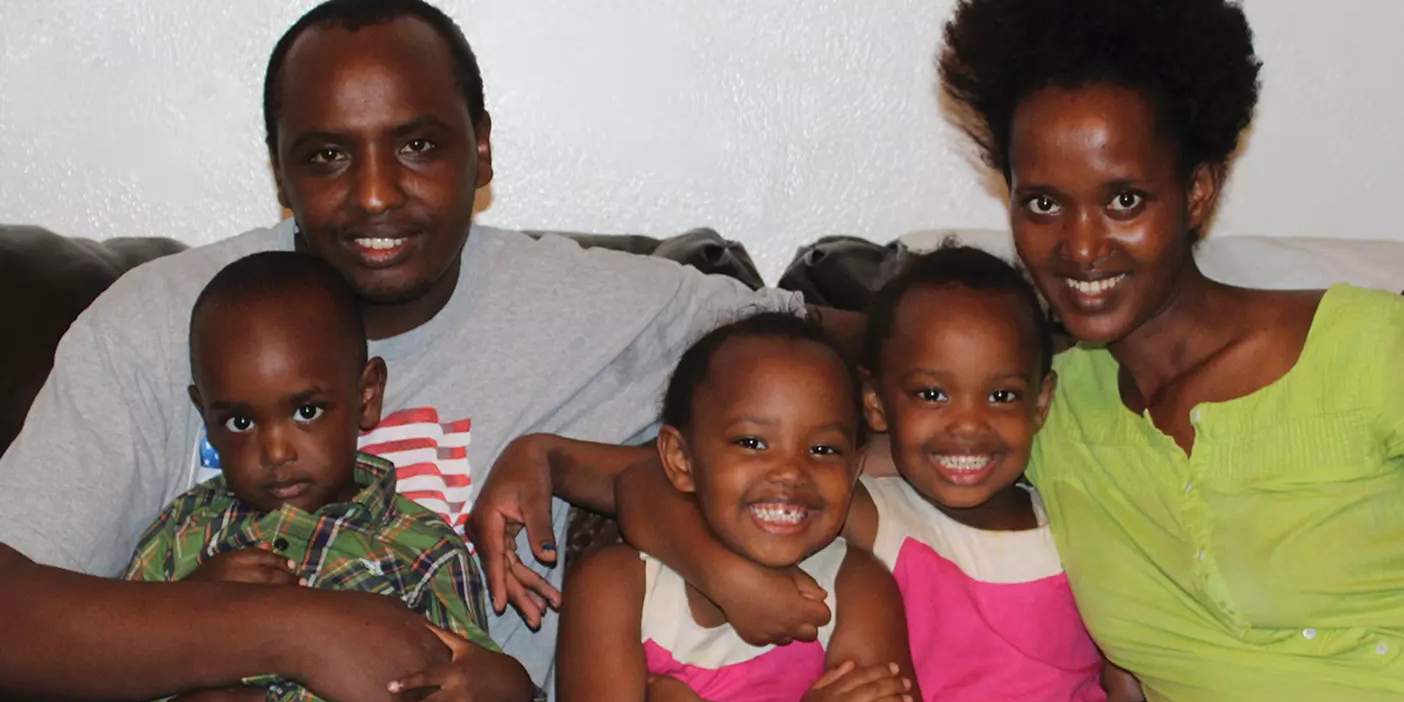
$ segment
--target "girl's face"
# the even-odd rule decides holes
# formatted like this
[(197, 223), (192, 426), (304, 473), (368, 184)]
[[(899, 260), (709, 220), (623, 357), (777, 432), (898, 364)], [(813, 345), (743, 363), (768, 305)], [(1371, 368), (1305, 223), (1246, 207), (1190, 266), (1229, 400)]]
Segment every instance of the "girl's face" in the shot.
[(978, 509), (1014, 484), (1025, 470), (1034, 436), (1046, 416), (1054, 385), (1052, 373), (1041, 379), (1035, 324), (1014, 294), (947, 285), (914, 287), (903, 296), (895, 310), (891, 335), (882, 347), (879, 373), (869, 377), (864, 400), (869, 422), (875, 430), (888, 432), (895, 466), (910, 485), (943, 511)]
[(1046, 88), (1026, 97), (1014, 114), (1009, 142), (1011, 227), (1019, 256), (1053, 310), (1076, 338), (1097, 343), (1115, 343), (1172, 305), (1186, 276), (1193, 273), (1191, 232), (1202, 226), (1218, 190), (1218, 169), (1198, 167), (1186, 182), (1179, 160), (1179, 148), (1158, 129), (1153, 103), (1134, 90), (1104, 84), (1074, 89)]
[(798, 563), (835, 539), (845, 518), (857, 474), (856, 445), (859, 418), (847, 370), (832, 350), (810, 341), (753, 337), (731, 340), (717, 350), (693, 400), (691, 427), (663, 427), (659, 437), (660, 453), (671, 480), (679, 490), (694, 493), (706, 521), (715, 534), (734, 551), (764, 566), (781, 567)]

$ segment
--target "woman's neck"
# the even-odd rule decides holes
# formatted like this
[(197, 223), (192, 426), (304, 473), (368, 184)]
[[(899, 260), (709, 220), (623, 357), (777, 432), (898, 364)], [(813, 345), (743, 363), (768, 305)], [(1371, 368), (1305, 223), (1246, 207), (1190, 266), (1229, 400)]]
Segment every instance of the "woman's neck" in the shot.
[(1198, 368), (1238, 340), (1244, 332), (1242, 321), (1245, 300), (1238, 289), (1208, 279), (1191, 260), (1176, 285), (1176, 289), (1163, 308), (1125, 337), (1108, 345), (1108, 349), (1142, 398), (1153, 398), (1177, 379)]

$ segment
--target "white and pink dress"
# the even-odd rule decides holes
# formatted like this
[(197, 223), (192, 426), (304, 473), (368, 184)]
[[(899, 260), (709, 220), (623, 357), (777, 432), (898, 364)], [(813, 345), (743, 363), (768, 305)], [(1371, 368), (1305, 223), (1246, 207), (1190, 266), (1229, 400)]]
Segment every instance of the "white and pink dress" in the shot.
[(1022, 532), (986, 531), (966, 526), (943, 513), (899, 478), (862, 477), (862, 481), (876, 505), (879, 521), (873, 553), (892, 570), (906, 606), (909, 637), (918, 680), (925, 700), (947, 702), (1105, 702), (1106, 696), (1100, 685), (1101, 656), (1082, 623), (1056, 550), (1040, 497), (1030, 489), (1039, 527)]
[[(721, 702), (793, 702), (799, 700), (826, 670), (826, 650), (836, 616), (821, 628), (816, 642), (797, 642), (782, 646), (756, 647), (744, 642), (728, 624), (708, 629), (697, 624), (691, 614), (684, 579), (652, 558), (641, 554), (645, 563), (646, 581), (641, 630), (649, 674), (666, 675), (684, 682), (703, 699)], [(799, 565), (828, 593), (827, 604), (835, 613), (835, 579), (848, 550), (841, 537)]]

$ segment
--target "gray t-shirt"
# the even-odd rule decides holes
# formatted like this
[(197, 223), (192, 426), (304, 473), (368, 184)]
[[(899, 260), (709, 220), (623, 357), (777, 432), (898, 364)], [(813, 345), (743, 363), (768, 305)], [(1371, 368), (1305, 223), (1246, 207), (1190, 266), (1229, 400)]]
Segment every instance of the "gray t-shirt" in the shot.
[[(383, 422), (361, 440), (362, 447), (395, 461), (402, 475), (400, 491), (460, 524), (496, 456), (512, 438), (527, 432), (549, 432), (601, 442), (640, 441), (655, 429), (662, 390), (682, 350), (705, 331), (744, 312), (764, 309), (803, 310), (797, 294), (771, 290), (756, 292), (725, 276), (708, 276), (670, 261), (601, 250), (583, 250), (570, 240), (548, 236), (538, 241), (521, 233), (474, 226), (465, 248), (458, 284), (447, 306), (426, 324), (399, 336), (370, 343), (370, 354), (383, 357), (390, 368)], [(59, 345), (54, 367), (16, 440), (0, 461), (0, 540), (39, 562), (104, 576), (115, 576), (127, 562), (141, 533), (170, 499), (218, 472), (217, 459), (204, 440), (203, 423), (189, 400), (188, 318), (197, 294), (222, 266), (256, 251), (293, 249), (294, 225), (289, 221), (148, 263), (123, 276), (76, 320)], [(549, 691), (557, 622), (551, 613), (533, 634), (512, 609), (491, 621), (490, 634)], [(552, 508), (557, 542), (563, 544), (567, 506), (558, 499)], [(549, 570), (549, 580), (560, 586), (560, 568)], [(523, 561), (535, 563), (522, 537)]]

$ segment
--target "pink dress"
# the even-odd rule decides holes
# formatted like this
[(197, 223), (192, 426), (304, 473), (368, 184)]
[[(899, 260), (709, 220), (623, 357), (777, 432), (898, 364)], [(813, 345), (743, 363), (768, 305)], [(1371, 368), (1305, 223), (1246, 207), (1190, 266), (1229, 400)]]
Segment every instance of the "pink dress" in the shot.
[(892, 570), (905, 602), (913, 658), (924, 700), (947, 702), (1105, 702), (1106, 696), (1100, 685), (1101, 656), (1082, 623), (1058, 557), (1039, 495), (1031, 490), (1039, 528), (1016, 532), (985, 531), (965, 526), (941, 512), (899, 478), (862, 477), (863, 482), (876, 504), (879, 522), (873, 553)]
[[(777, 646), (753, 647), (742, 640), (728, 624), (710, 629), (699, 626), (692, 617), (682, 577), (644, 554), (646, 583), (641, 626), (648, 673), (674, 677), (685, 683), (703, 699), (715, 702), (797, 702), (822, 675), (826, 667), (825, 652), (836, 616), (819, 633), (818, 641)], [(838, 539), (800, 565), (829, 593), (827, 603), (833, 612), (836, 576), (847, 552), (843, 539)]]

